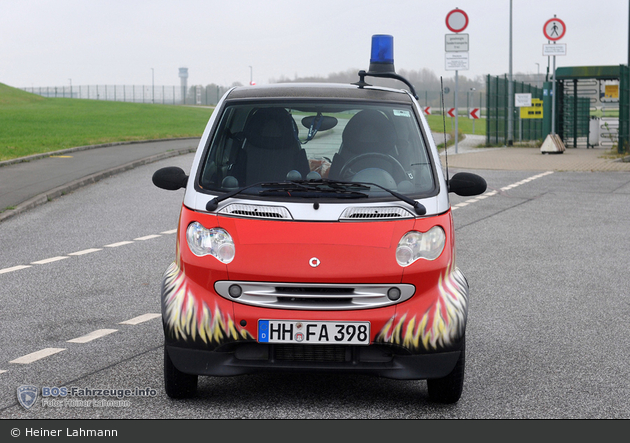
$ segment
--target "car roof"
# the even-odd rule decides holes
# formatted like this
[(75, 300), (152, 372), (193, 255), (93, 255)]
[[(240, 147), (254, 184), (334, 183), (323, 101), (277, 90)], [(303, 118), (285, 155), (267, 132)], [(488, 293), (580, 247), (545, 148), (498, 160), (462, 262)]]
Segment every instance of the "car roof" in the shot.
[(238, 99), (260, 99), (267, 98), (274, 99), (278, 98), (299, 99), (318, 99), (325, 98), (382, 101), (400, 103), (411, 103), (412, 98), (407, 91), (381, 87), (368, 86), (361, 88), (356, 85), (331, 83), (279, 83), (267, 85), (245, 86), (237, 87), (231, 91), (226, 98), (227, 100)]

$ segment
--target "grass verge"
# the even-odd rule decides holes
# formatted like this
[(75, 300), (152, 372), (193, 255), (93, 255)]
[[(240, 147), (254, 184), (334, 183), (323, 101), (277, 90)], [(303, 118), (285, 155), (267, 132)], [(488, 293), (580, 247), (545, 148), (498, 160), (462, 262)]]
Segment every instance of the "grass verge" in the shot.
[(64, 98), (47, 98), (25, 92), (0, 83), (0, 161), (74, 147), (124, 141), (149, 140), (170, 138), (201, 137), (212, 111), (210, 108), (88, 100)]

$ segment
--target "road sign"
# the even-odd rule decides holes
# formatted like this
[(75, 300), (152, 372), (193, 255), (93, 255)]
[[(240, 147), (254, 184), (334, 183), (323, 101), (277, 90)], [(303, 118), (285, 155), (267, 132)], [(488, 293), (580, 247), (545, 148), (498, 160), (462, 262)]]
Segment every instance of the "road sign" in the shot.
[(469, 34), (445, 34), (445, 52), (465, 52), (469, 51)]
[(431, 115), (431, 107), (425, 107), (423, 110), (425, 115)]
[(520, 107), (520, 119), (543, 119), (543, 102), (541, 99), (531, 98), (531, 106), (527, 107)]
[(479, 108), (475, 108), (469, 111), (469, 118), (474, 119), (479, 119), (479, 115), (478, 114), (480, 110)]
[(448, 29), (452, 32), (459, 33), (466, 29), (468, 22), (468, 17), (464, 10), (456, 9), (449, 12), (446, 17), (446, 25)]
[(447, 113), (450, 117), (455, 117), (455, 108), (450, 108)]
[(532, 106), (532, 100), (531, 93), (516, 93), (515, 96), (514, 106), (517, 107), (528, 107)]
[(543, 47), (543, 56), (564, 56), (566, 55), (566, 51), (567, 45), (565, 44), (544, 44)]
[(543, 27), (543, 33), (547, 39), (553, 41), (557, 41), (561, 39), (564, 35), (566, 31), (566, 27), (565, 23), (561, 20), (555, 17), (546, 22)]
[(446, 52), (445, 55), (445, 69), (458, 71), (463, 70), (469, 70), (469, 56), (468, 52)]

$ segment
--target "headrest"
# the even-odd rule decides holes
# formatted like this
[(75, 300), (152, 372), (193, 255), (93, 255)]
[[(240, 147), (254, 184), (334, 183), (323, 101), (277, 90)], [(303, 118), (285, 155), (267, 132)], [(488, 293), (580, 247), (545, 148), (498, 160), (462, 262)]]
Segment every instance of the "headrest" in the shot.
[(262, 149), (285, 149), (294, 146), (296, 142), (294, 130), (294, 123), (292, 118), (288, 112), (283, 108), (260, 108), (248, 120), (244, 129), (244, 132), (248, 142)]
[(346, 126), (342, 135), (344, 150), (349, 150), (355, 155), (368, 152), (391, 153), (394, 149), (396, 142), (396, 132), (394, 126), (386, 116), (380, 112), (375, 110), (363, 110), (352, 117)]

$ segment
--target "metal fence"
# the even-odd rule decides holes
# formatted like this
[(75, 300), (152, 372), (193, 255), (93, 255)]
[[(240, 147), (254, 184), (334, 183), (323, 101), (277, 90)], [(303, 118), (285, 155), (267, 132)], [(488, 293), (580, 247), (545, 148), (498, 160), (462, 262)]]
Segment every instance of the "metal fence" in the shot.
[[(46, 97), (57, 98), (67, 98), (101, 100), (141, 103), (169, 104), (176, 105), (186, 104), (195, 105), (216, 105), (221, 97), (229, 88), (212, 84), (207, 86), (190, 86), (184, 94), (181, 86), (147, 85), (93, 85), (34, 87), (21, 88), (25, 91)], [(459, 91), (458, 98), (460, 113), (465, 104), (468, 109), (478, 108), (483, 109), (486, 94), (482, 91)], [(441, 114), (441, 103), (442, 99), (440, 91), (431, 91), (422, 90), (417, 91), (419, 103), (426, 108), (430, 106), (432, 114)], [(454, 92), (450, 91), (444, 94), (445, 113), (454, 106)]]
[[(509, 81), (506, 75), (493, 77), (488, 74), (486, 86), (486, 104), (487, 108), (486, 123), (486, 145), (505, 144), (509, 140), (526, 141), (542, 139), (543, 131), (543, 119), (520, 119), (520, 111), (519, 107), (513, 107), (513, 133), (508, 135), (508, 120), (509, 114), (508, 91)], [(533, 98), (543, 100), (543, 89), (523, 82), (513, 81), (513, 93), (530, 93)]]
[(143, 103), (148, 103), (178, 105), (186, 104), (195, 105), (215, 105), (228, 88), (214, 85), (205, 86), (191, 86), (185, 92), (181, 86), (148, 85), (79, 85), (77, 86), (38, 87), (22, 88), (24, 91), (46, 97), (57, 98), (68, 98)]

